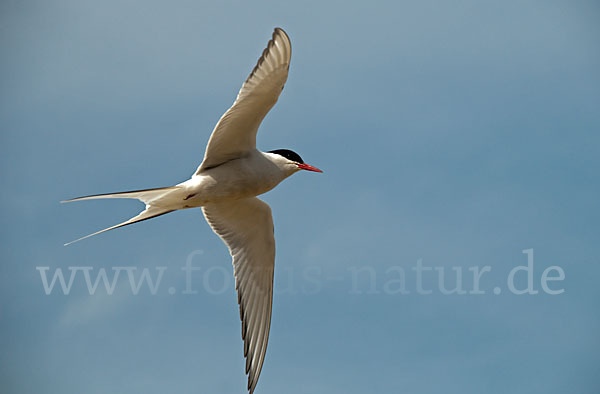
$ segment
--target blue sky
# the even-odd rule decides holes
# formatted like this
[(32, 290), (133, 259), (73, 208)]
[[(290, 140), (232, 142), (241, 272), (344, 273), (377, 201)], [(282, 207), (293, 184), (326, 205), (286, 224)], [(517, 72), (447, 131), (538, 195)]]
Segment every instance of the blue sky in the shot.
[[(178, 212), (63, 247), (63, 243), (131, 217), (141, 206), (135, 201), (95, 201), (61, 205), (58, 201), (80, 195), (172, 185), (188, 178), (201, 160), (210, 133), (254, 65), (275, 26), (283, 27), (292, 39), (293, 51), (289, 80), (276, 106), (262, 124), (257, 143), (262, 150), (290, 148), (326, 173), (299, 173), (263, 197), (273, 208), (277, 246), (274, 309), (268, 353), (256, 393), (597, 393), (600, 387), (599, 237), (600, 99), (600, 9), (595, 2), (538, 1), (505, 3), (472, 1), (380, 2), (314, 1), (301, 2), (105, 1), (4, 1), (0, 7), (1, 88), (0, 105), (3, 233), (1, 238), (0, 291), (0, 384), (6, 393), (244, 393), (245, 385), (239, 317), (227, 249), (206, 225), (200, 210)], [(515, 267), (527, 265), (527, 249), (534, 249), (533, 284), (536, 294), (512, 295), (506, 279)], [(79, 266), (68, 296), (57, 286), (47, 296), (38, 267), (48, 267), (47, 274)], [(94, 276), (103, 268), (109, 275), (123, 267), (111, 295), (102, 286), (90, 296), (81, 266)], [(144, 271), (163, 277), (154, 295), (144, 284), (135, 296), (127, 277)], [(548, 282), (549, 289), (565, 289), (561, 294), (549, 295), (541, 289), (542, 273), (550, 267), (560, 267), (565, 279)], [(467, 294), (442, 294), (437, 281), (442, 271), (450, 289), (460, 269)], [(485, 294), (472, 294), (472, 267), (490, 267), (479, 283)], [(194, 294), (183, 294), (187, 259), (200, 269), (192, 274)], [(419, 260), (424, 267), (421, 285), (433, 293), (418, 294), (415, 269)], [(404, 271), (407, 294), (396, 292), (400, 273)], [(524, 270), (515, 275), (518, 290), (527, 286)]]

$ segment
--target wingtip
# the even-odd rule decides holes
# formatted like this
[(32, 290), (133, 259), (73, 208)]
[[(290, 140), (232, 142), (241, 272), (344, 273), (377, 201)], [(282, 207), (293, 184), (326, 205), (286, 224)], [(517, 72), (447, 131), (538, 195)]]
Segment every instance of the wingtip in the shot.
[(285, 38), (288, 42), (292, 42), (291, 41), (288, 34), (287, 33), (283, 28), (279, 27), (275, 27), (273, 33), (273, 37), (272, 37), (274, 40), (277, 35), (281, 35), (285, 37)]

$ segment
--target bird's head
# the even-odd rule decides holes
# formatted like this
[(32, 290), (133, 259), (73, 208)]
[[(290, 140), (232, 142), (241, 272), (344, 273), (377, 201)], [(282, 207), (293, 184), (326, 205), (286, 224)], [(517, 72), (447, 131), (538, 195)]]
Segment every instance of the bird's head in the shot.
[(272, 160), (277, 166), (286, 171), (289, 171), (289, 175), (300, 170), (304, 170), (323, 173), (323, 171), (313, 166), (306, 164), (298, 154), (290, 150), (286, 149), (277, 149), (279, 150), (268, 151), (273, 155)]

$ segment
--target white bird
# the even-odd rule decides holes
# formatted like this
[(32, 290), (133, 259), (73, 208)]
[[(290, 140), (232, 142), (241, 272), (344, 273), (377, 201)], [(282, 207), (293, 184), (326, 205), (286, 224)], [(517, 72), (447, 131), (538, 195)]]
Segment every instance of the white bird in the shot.
[(146, 208), (139, 214), (124, 222), (70, 242), (66, 245), (106, 231), (152, 218), (181, 209), (201, 207), (207, 221), (213, 230), (229, 248), (232, 257), (241, 321), (249, 392), (253, 393), (259, 377), (265, 357), (270, 327), (273, 291), (273, 278), (275, 255), (274, 230), (270, 206), (255, 196), (271, 190), (287, 177), (301, 170), (321, 172), (318, 168), (305, 164), (299, 155), (292, 151), (284, 149), (262, 152), (256, 149), (256, 134), (262, 120), (277, 101), (287, 79), (291, 55), (291, 45), (288, 35), (281, 29), (277, 27), (257, 64), (243, 84), (234, 103), (219, 120), (210, 137), (203, 161), (189, 180), (170, 187), (86, 196), (62, 202), (109, 198), (130, 198), (142, 201)]

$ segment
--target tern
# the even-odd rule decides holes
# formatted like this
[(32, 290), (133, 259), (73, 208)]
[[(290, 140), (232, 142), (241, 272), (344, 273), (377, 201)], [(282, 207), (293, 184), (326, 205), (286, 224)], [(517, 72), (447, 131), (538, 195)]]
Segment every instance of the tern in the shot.
[(254, 392), (264, 362), (270, 327), (272, 305), (275, 252), (274, 230), (271, 210), (268, 204), (256, 197), (272, 189), (289, 176), (301, 170), (318, 172), (322, 170), (305, 163), (297, 153), (287, 149), (280, 149), (264, 152), (256, 150), (256, 134), (263, 119), (277, 101), (287, 79), (291, 56), (291, 44), (289, 38), (282, 28), (275, 28), (272, 37), (253, 70), (243, 84), (234, 103), (218, 121), (209, 139), (203, 160), (189, 180), (169, 187), (85, 196), (67, 200), (63, 202), (111, 198), (125, 198), (138, 199), (146, 205), (144, 210), (128, 220), (65, 244), (70, 244), (103, 232), (167, 214), (176, 210), (201, 207), (206, 220), (212, 229), (228, 247), (232, 257), (241, 322), (249, 394)]

